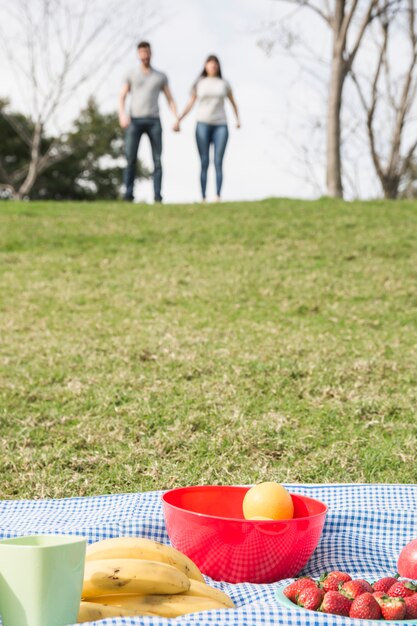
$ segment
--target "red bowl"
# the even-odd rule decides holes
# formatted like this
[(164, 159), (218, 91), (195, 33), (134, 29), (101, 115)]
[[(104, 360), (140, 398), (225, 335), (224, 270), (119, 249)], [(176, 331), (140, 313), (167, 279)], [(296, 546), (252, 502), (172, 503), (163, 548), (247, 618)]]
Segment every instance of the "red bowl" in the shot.
[(325, 521), (327, 506), (320, 501), (304, 496), (291, 494), (294, 505), (294, 519), (278, 521), (244, 520), (242, 509), (243, 497), (250, 487), (228, 486), (192, 486), (167, 491), (162, 497), (165, 520), (168, 534), (173, 546), (191, 558), (203, 573), (216, 580), (231, 582), (271, 583), (284, 578), (294, 577), (303, 569), (317, 546)]

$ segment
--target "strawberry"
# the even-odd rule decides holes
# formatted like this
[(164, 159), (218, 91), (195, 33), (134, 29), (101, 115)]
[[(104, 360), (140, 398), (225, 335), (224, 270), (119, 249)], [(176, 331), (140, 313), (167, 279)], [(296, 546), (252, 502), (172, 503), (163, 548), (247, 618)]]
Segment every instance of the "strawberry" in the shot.
[(300, 592), (305, 588), (310, 586), (315, 587), (317, 586), (315, 581), (308, 577), (302, 577), (297, 579), (292, 583), (283, 589), (283, 592), (286, 597), (290, 599), (293, 603), (297, 603), (297, 597)]
[(402, 581), (396, 581), (389, 589), (387, 593), (391, 597), (401, 597), (405, 598), (405, 597), (413, 595), (417, 590), (417, 586), (410, 581), (406, 581), (400, 580)]
[(349, 617), (353, 618), (368, 619), (380, 619), (382, 614), (380, 606), (375, 598), (368, 592), (364, 592), (353, 600), (349, 613)]
[(338, 591), (331, 591), (331, 590), (325, 593), (322, 604), (321, 603), (320, 611), (324, 613), (329, 613), (337, 615), (348, 616), (352, 602), (351, 600)]
[(326, 593), (328, 590), (338, 591), (341, 584), (351, 580), (350, 575), (344, 572), (336, 571), (332, 571), (328, 573), (326, 571), (320, 578), (319, 583)]
[(405, 619), (417, 619), (417, 594), (413, 594), (412, 596), (407, 596), (404, 600), (406, 606), (406, 610)]
[(355, 581), (361, 583), (365, 591), (371, 593), (371, 595), (374, 590), (372, 586), (367, 580), (362, 579), (358, 579)]
[(398, 579), (394, 577), (388, 576), (389, 577), (384, 577), (374, 582), (372, 586), (374, 591), (380, 591), (384, 593), (387, 593), (390, 587), (397, 582)]
[(306, 609), (313, 610), (317, 610), (321, 606), (325, 593), (322, 589), (317, 587), (309, 586), (300, 591), (297, 598), (297, 604), (302, 607)]
[(381, 606), (381, 598), (387, 595), (382, 591), (375, 591), (372, 594), (373, 596), (377, 601)]
[(363, 581), (359, 580), (352, 580), (345, 583), (341, 586), (340, 591), (347, 597), (352, 600), (364, 593), (368, 591), (363, 585)]
[(385, 620), (401, 620), (405, 618), (406, 612), (406, 605), (404, 599), (401, 597), (390, 597), (385, 595), (381, 599), (380, 608), (381, 606), (382, 615)]

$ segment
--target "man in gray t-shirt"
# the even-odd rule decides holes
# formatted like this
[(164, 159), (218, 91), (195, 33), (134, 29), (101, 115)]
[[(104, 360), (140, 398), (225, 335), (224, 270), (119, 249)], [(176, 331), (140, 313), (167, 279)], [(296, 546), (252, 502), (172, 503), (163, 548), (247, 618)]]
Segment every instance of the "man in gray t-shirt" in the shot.
[[(141, 63), (130, 71), (127, 75), (120, 93), (119, 102), (119, 121), (122, 128), (126, 129), (126, 149), (127, 165), (125, 173), (125, 200), (132, 202), (138, 150), (142, 134), (148, 135), (151, 145), (154, 168), (153, 178), (155, 202), (162, 202), (161, 190), (162, 176), (161, 156), (162, 148), (162, 131), (159, 113), (158, 99), (161, 91), (165, 94), (177, 125), (178, 117), (175, 103), (168, 85), (168, 80), (165, 74), (154, 69), (151, 65), (151, 48), (149, 42), (139, 42), (138, 47), (138, 55)], [(128, 92), (130, 96), (130, 115), (126, 114), (125, 103)]]

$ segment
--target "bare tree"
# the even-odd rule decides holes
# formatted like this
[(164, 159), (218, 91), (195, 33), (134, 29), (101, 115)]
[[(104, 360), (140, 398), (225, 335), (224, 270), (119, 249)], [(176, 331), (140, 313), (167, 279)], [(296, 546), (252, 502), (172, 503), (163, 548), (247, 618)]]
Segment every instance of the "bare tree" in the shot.
[[(414, 105), (417, 92), (417, 32), (415, 0), (406, 0), (403, 7), (404, 11), (397, 11), (394, 15), (389, 10), (389, 0), (382, 0), (380, 4), (381, 12), (378, 20), (379, 36), (376, 42), (378, 54), (373, 72), (367, 71), (366, 75), (351, 71), (366, 117), (366, 126), (372, 160), (386, 199), (393, 199), (398, 196), (400, 185), (412, 166), (413, 157), (417, 149), (417, 133)], [(390, 50), (398, 45), (400, 38), (402, 45), (407, 44), (408, 52), (408, 60), (404, 50), (401, 66), (396, 72)]]
[(342, 163), (341, 144), (342, 146), (341, 118), (343, 102), (343, 92), (346, 80), (350, 74), (370, 24), (383, 12), (398, 6), (405, 0), (387, 0), (382, 8), (378, 0), (278, 0), (290, 4), (301, 10), (308, 10), (319, 18), (328, 29), (331, 36), (331, 57), (327, 61), (330, 66), (330, 73), (327, 89), (326, 140), (326, 182), (328, 195), (334, 197), (343, 197)]
[[(59, 138), (53, 141), (44, 142), (48, 127), (59, 126), (66, 107), (79, 96), (82, 86), (88, 85), (93, 94), (112, 67), (116, 65), (132, 46), (137, 33), (144, 34), (159, 21), (154, 5), (146, 0), (125, 0), (122, 11), (117, 0), (16, 0), (12, 3), (5, 0), (0, 0), (0, 54), (13, 77), (16, 89), (19, 93), (27, 115), (31, 118), (33, 131), (29, 132), (3, 107), (1, 113), (13, 126), (16, 133), (27, 146), (30, 156), (28, 167), (7, 180), (5, 184), (12, 192), (15, 198), (22, 198), (28, 195), (40, 174), (67, 154), (61, 148)], [(0, 171), (4, 172), (4, 168), (0, 162)]]

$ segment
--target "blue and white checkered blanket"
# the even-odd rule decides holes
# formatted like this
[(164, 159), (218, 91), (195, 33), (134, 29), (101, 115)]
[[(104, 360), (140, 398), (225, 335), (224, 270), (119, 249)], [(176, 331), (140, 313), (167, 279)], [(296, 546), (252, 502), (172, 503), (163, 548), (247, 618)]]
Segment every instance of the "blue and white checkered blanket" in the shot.
[[(329, 511), (319, 545), (303, 573), (316, 577), (326, 570), (341, 569), (357, 576), (373, 580), (380, 574), (395, 573), (398, 554), (406, 543), (417, 536), (417, 485), (345, 484), (341, 485), (287, 485), (290, 491), (320, 499), (328, 505)], [(56, 500), (20, 501), (0, 501), (0, 538), (39, 533), (66, 533), (86, 536), (88, 543), (115, 536), (143, 536), (169, 544), (162, 512), (160, 492), (114, 495)], [(93, 624), (104, 626), (166, 626), (174, 623), (183, 626), (257, 626), (273, 624), (287, 624), (291, 626), (331, 626), (353, 624), (351, 619), (296, 609), (292, 610), (281, 607), (275, 600), (276, 585), (231, 584), (207, 581), (228, 593), (237, 606), (236, 610), (203, 612), (172, 619), (145, 617), (107, 619)], [(355, 620), (356, 625), (363, 620)]]

